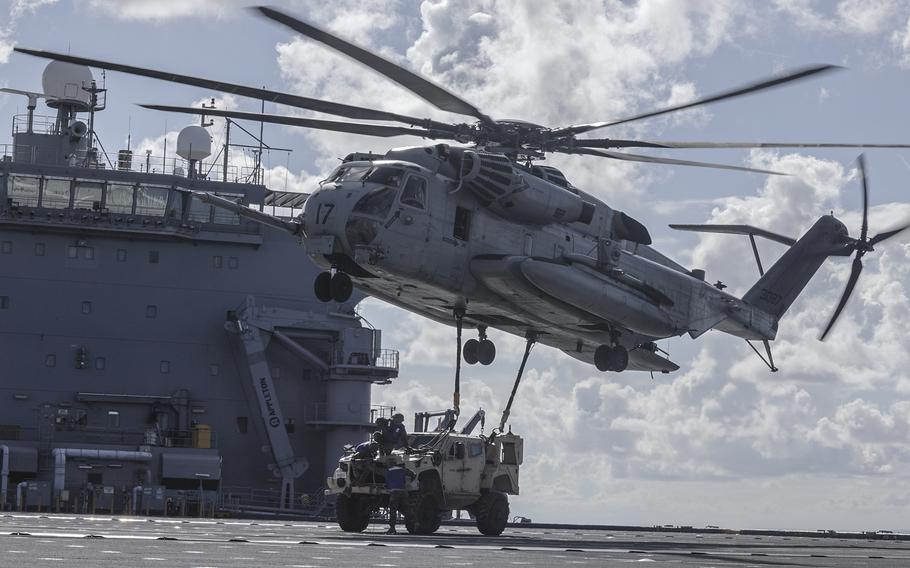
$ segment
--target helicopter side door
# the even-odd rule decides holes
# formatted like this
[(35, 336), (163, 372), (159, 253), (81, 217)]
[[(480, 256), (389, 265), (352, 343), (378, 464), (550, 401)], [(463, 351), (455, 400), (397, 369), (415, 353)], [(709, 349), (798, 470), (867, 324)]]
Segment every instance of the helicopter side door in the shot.
[(389, 236), (394, 245), (389, 247), (389, 251), (395, 256), (395, 262), (399, 269), (408, 274), (418, 275), (427, 271), (427, 263), (425, 250), (429, 235), (430, 216), (428, 210), (428, 179), (421, 175), (410, 172), (405, 179), (392, 215), (385, 224)]

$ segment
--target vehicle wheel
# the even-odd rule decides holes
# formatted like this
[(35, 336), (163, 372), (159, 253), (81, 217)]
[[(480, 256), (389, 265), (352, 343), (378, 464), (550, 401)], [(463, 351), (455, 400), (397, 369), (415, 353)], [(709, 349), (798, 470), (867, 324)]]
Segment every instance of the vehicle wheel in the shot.
[(331, 279), (331, 298), (340, 303), (345, 302), (351, 297), (353, 290), (353, 285), (350, 277), (346, 274), (338, 271)]
[(462, 350), (464, 361), (468, 364), (473, 365), (477, 363), (479, 359), (480, 342), (475, 339), (470, 339), (464, 343)]
[(405, 520), (406, 527), (409, 533), (414, 534), (428, 535), (436, 532), (441, 524), (441, 518), (439, 506), (436, 496), (434, 494), (426, 492), (418, 492), (409, 499), (409, 510)]
[(483, 365), (489, 365), (494, 361), (496, 354), (495, 344), (490, 339), (485, 339), (479, 342), (478, 357), (479, 362)]
[(610, 360), (611, 364), (609, 370), (617, 372), (622, 372), (628, 367), (629, 359), (629, 352), (624, 346), (617, 346), (612, 349)]
[(331, 276), (331, 272), (321, 272), (316, 278), (314, 282), (314, 290), (316, 298), (323, 302), (327, 302), (332, 299)]
[(346, 532), (361, 532), (367, 528), (370, 520), (371, 508), (368, 501), (363, 497), (359, 495), (351, 495), (339, 494), (337, 498), (335, 507), (336, 511), (336, 519), (341, 529)]
[(490, 492), (483, 494), (474, 506), (478, 531), (487, 536), (497, 536), (502, 533), (508, 521), (509, 511), (508, 497), (502, 493), (490, 491)]
[(612, 347), (605, 345), (601, 345), (595, 350), (594, 357), (594, 362), (597, 369), (602, 372), (610, 370), (610, 361), (612, 353)]

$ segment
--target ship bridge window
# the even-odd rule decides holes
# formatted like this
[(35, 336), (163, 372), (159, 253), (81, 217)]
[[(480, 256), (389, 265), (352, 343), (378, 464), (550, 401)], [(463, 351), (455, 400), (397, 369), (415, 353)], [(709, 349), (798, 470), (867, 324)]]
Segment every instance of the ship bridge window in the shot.
[(37, 207), (39, 202), (39, 186), (40, 178), (36, 177), (18, 176), (10, 176), (8, 184), (7, 197), (15, 204), (25, 207)]
[(45, 178), (41, 202), (41, 206), (45, 208), (60, 209), (70, 207), (71, 187), (71, 180), (67, 179), (53, 178)]
[(426, 209), (426, 180), (421, 177), (411, 176), (402, 192), (400, 200), (402, 204), (419, 209)]
[(404, 172), (400, 168), (386, 167), (375, 167), (368, 173), (364, 179), (365, 182), (377, 183), (390, 186), (396, 188), (400, 186)]
[(212, 211), (213, 207), (203, 202), (198, 197), (193, 196), (187, 216), (187, 220), (203, 223), (207, 223), (211, 222)]
[(77, 180), (75, 184), (73, 207), (75, 209), (100, 210), (102, 201), (103, 184), (94, 182), (89, 182)]
[[(223, 208), (217, 207), (214, 210), (214, 223), (225, 225), (240, 225), (241, 221), (240, 215)], [(227, 194), (215, 193), (219, 196), (230, 200), (239, 204), (241, 201), (243, 196), (234, 194)]]
[(105, 203), (107, 208), (111, 213), (130, 214), (133, 212), (133, 207), (135, 187), (131, 185), (115, 184), (109, 184), (107, 190), (107, 194)]
[(352, 212), (383, 218), (387, 216), (394, 202), (398, 189), (384, 186), (375, 189), (363, 196), (354, 207)]
[(165, 212), (167, 204), (169, 189), (162, 187), (155, 187), (139, 186), (136, 191), (136, 203), (135, 212), (137, 215), (156, 216), (163, 216)]

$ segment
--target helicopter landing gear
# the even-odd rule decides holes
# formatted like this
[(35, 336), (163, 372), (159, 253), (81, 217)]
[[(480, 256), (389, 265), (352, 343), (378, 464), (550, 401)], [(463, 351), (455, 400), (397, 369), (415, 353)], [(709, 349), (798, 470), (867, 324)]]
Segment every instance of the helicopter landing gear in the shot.
[(333, 275), (332, 272), (327, 271), (319, 274), (316, 278), (314, 284), (314, 289), (315, 295), (321, 302), (328, 302), (333, 300), (340, 303), (347, 301), (351, 297), (353, 290), (353, 285), (350, 276), (337, 270)]
[(628, 366), (629, 360), (629, 351), (624, 347), (618, 344), (615, 346), (601, 345), (596, 350), (594, 356), (595, 367), (601, 372), (607, 371), (620, 372), (625, 370)]
[(465, 362), (471, 365), (479, 363), (486, 366), (491, 364), (495, 359), (496, 353), (495, 344), (486, 337), (486, 326), (478, 326), (479, 335), (479, 339), (471, 339), (465, 342), (462, 352)]

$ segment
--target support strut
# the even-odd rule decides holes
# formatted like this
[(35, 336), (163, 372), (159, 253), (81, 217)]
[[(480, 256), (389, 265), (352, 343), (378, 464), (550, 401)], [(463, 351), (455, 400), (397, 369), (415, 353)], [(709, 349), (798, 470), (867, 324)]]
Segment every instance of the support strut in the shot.
[(537, 333), (533, 331), (528, 331), (526, 335), (526, 346), (520, 366), (506, 407), (503, 413), (499, 427), (499, 432), (503, 432), (507, 421), (510, 415), (510, 411), (528, 359), (532, 348), (537, 340)]
[(453, 407), (456, 419), (460, 412), (460, 374), (462, 354), (462, 341), (463, 321), (465, 314), (465, 308), (455, 308), (454, 315), (456, 322), (457, 349), (456, 356), (455, 379), (453, 397)]

